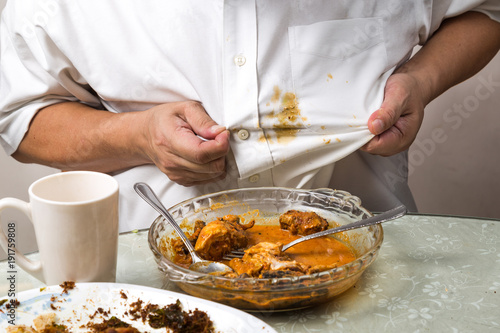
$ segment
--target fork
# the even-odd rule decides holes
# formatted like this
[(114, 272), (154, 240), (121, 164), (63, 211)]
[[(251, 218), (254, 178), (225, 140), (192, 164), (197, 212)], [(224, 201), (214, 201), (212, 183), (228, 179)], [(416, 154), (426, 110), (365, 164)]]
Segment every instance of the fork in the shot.
[[(349, 230), (365, 227), (389, 221), (396, 219), (405, 215), (407, 211), (407, 209), (403, 204), (394, 208), (383, 213), (354, 222), (330, 229), (304, 236), (286, 244), (281, 246), (281, 252), (285, 251), (291, 247), (299, 243), (312, 239)], [(244, 251), (235, 250), (225, 255), (223, 259), (230, 260), (234, 258), (242, 258), (244, 254)]]

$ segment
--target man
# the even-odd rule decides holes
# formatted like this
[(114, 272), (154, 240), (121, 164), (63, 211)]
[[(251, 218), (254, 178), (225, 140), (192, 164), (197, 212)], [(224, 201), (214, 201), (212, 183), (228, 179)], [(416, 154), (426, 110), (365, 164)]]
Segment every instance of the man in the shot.
[[(279, 186), (307, 188), (331, 187), (349, 190), (360, 197), (369, 209), (385, 209), (399, 201), (415, 209), (400, 162), (406, 151), (414, 139), (421, 124), (425, 105), (448, 88), (471, 76), (487, 64), (500, 48), (500, 6), (495, 0), (441, 1), (335, 1), (126, 1), (11, 1), (5, 9), (2, 24), (2, 77), (0, 95), (0, 141), (6, 152), (21, 162), (46, 164), (63, 170), (84, 169), (112, 173), (121, 184), (121, 231), (149, 226), (156, 214), (133, 193), (132, 186), (137, 181), (146, 181), (159, 193), (167, 207), (196, 195), (238, 187)], [(388, 183), (383, 174), (395, 171), (403, 181)], [(424, 45), (415, 56), (408, 60), (417, 44)]]

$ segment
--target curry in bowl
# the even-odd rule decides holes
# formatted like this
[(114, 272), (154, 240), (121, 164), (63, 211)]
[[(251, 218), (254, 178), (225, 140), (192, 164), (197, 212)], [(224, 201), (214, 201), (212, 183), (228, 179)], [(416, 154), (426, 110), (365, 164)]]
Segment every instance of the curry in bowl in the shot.
[[(351, 288), (376, 258), (383, 240), (383, 228), (379, 225), (343, 232), (298, 244), (281, 253), (271, 250), (279, 243), (287, 243), (304, 233), (317, 231), (291, 223), (285, 227), (284, 218), (280, 224), (280, 216), (292, 217), (293, 211), (303, 214), (315, 213), (328, 224), (327, 229), (361, 220), (372, 215), (362, 206), (359, 199), (347, 192), (335, 190), (307, 190), (274, 187), (238, 189), (209, 194), (184, 201), (168, 209), (186, 234), (190, 235), (198, 253), (206, 258), (221, 258), (234, 247), (246, 249), (249, 262), (233, 261), (234, 273), (224, 276), (200, 273), (188, 269), (190, 258), (183, 248), (176, 232), (161, 215), (150, 226), (148, 241), (159, 269), (165, 274), (165, 279), (176, 284), (179, 288), (190, 295), (215, 301), (247, 311), (281, 311), (304, 308), (325, 302)], [(237, 234), (231, 234), (232, 229), (242, 229)], [(319, 222), (320, 227), (324, 229), (324, 223)], [(266, 252), (269, 258), (264, 258)]]
[[(326, 236), (295, 245), (285, 252), (281, 252), (281, 245), (286, 244), (302, 236), (326, 230), (330, 224), (315, 212), (289, 210), (279, 216), (279, 225), (255, 225), (255, 218), (245, 224), (241, 221), (241, 217), (236, 215), (226, 215), (208, 223), (200, 220), (196, 221), (193, 233), (188, 236), (196, 251), (203, 259), (222, 262), (232, 268), (234, 272), (224, 274), (224, 276), (234, 278), (270, 278), (307, 275), (335, 268), (348, 263), (356, 259), (354, 251), (345, 243), (335, 238)], [(174, 254), (173, 262), (188, 269), (192, 262), (189, 252), (180, 238), (170, 239)], [(242, 258), (227, 259), (233, 250), (245, 250)]]

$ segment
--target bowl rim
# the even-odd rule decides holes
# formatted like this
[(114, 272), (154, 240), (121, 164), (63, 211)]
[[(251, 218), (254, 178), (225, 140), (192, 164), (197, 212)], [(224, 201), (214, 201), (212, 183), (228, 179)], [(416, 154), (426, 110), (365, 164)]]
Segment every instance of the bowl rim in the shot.
[[(198, 283), (213, 283), (214, 281), (237, 282), (251, 282), (251, 284), (282, 285), (284, 281), (289, 281), (291, 288), (295, 289), (299, 286), (293, 282), (303, 282), (307, 280), (312, 280), (320, 278), (325, 275), (343, 275), (341, 279), (336, 279), (335, 282), (339, 282), (361, 272), (358, 268), (354, 270), (350, 268), (358, 266), (368, 259), (368, 265), (372, 263), (378, 254), (384, 238), (383, 226), (380, 224), (369, 226), (368, 229), (377, 229), (372, 232), (378, 236), (372, 247), (354, 260), (346, 264), (324, 271), (298, 276), (274, 278), (256, 278), (252, 277), (244, 278), (238, 278), (213, 275), (193, 271), (178, 265), (174, 263), (165, 257), (158, 248), (154, 236), (155, 229), (161, 224), (166, 221), (160, 214), (150, 226), (148, 233), (148, 244), (155, 258), (160, 266), (164, 265), (175, 268), (177, 274), (182, 274), (182, 280), (172, 280), (175, 282)], [(331, 196), (339, 200), (343, 200), (344, 204), (352, 206), (368, 216), (374, 216), (371, 212), (362, 206), (359, 197), (353, 195), (346, 191), (327, 188), (311, 189), (302, 189), (283, 187), (257, 187), (253, 188), (244, 188), (234, 189), (210, 193), (184, 200), (168, 208), (169, 213), (189, 203), (197, 200), (240, 192), (249, 191), (278, 191), (309, 192), (326, 196)], [(313, 285), (309, 284), (306, 288), (320, 286), (324, 283), (331, 284), (332, 280), (326, 280)], [(257, 291), (269, 292), (269, 289), (265, 290), (254, 290)]]

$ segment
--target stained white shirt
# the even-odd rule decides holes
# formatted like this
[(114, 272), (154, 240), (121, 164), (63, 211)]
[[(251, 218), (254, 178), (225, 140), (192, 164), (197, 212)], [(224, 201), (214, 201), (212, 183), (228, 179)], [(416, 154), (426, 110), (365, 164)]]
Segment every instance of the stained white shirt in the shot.
[[(184, 187), (172, 182), (153, 165), (142, 166), (114, 174), (120, 183), (121, 231), (148, 227), (157, 214), (133, 192), (132, 185), (139, 181), (147, 182), (160, 194), (166, 206), (206, 193), (241, 187), (278, 186), (308, 188), (329, 187), (353, 190), (374, 209), (383, 209), (399, 200), (414, 208), (406, 180), (403, 157), (383, 158), (364, 155), (356, 151), (373, 137), (367, 127), (367, 119), (381, 104), (386, 80), (396, 68), (409, 58), (415, 46), (426, 42), (444, 18), (470, 10), (480, 11), (500, 21), (500, 4), (496, 1), (465, 0), (421, 1), (377, 0), (322, 1), (282, 0), (176, 1), (92, 0), (70, 1), (46, 0), (18, 0), (8, 2), (1, 22), (0, 143), (9, 155), (16, 150), (37, 111), (45, 106), (62, 101), (77, 101), (113, 112), (141, 111), (162, 103), (191, 100), (199, 101), (214, 120), (230, 130), (231, 153), (228, 158), (228, 177), (222, 181), (202, 186)], [(387, 181), (387, 172), (397, 172), (402, 181)], [(343, 175), (337, 182), (335, 173)], [(351, 160), (344, 169), (337, 169)]]

